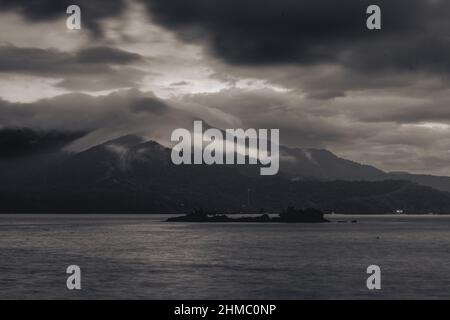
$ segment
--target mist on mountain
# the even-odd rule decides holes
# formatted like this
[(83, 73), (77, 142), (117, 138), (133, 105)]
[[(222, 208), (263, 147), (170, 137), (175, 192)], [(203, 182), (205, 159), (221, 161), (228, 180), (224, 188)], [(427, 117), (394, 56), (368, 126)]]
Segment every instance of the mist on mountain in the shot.
[[(247, 212), (277, 212), (288, 206), (303, 208), (315, 208), (328, 212), (353, 213), (391, 213), (398, 209), (412, 213), (450, 213), (450, 194), (412, 181), (406, 173), (402, 175), (386, 173), (373, 167), (342, 159), (326, 150), (281, 147), (280, 174), (274, 177), (260, 176), (255, 165), (173, 165), (170, 156), (171, 150), (153, 141), (134, 135), (125, 135), (77, 153), (64, 151), (64, 144), (77, 138), (65, 138), (53, 148), (46, 148), (47, 152), (22, 152), (24, 156), (14, 159), (1, 157), (0, 213), (184, 213), (196, 208), (202, 208), (221, 211), (226, 213)], [(34, 150), (32, 142), (22, 144)], [(35, 135), (27, 133), (34, 141)], [(441, 182), (446, 178), (435, 177)], [(46, 136), (41, 132), (37, 136)]]

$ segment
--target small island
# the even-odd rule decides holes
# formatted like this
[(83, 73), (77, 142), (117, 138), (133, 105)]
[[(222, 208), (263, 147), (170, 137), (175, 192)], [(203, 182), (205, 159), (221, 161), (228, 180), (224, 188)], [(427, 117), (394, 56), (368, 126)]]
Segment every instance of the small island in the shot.
[(303, 209), (297, 209), (293, 207), (289, 207), (286, 209), (279, 213), (277, 217), (271, 217), (267, 214), (263, 214), (255, 217), (246, 217), (230, 218), (228, 215), (211, 213), (203, 210), (204, 209), (196, 210), (184, 216), (170, 218), (165, 221), (169, 222), (215, 222), (219, 223), (228, 222), (232, 223), (243, 222), (268, 223), (318, 223), (329, 222), (329, 220), (325, 219), (322, 211), (312, 208), (301, 210)]

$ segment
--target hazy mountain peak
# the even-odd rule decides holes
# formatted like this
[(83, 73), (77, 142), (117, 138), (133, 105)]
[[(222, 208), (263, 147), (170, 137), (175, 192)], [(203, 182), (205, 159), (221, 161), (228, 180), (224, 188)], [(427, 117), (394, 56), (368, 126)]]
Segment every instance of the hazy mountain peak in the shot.
[(115, 139), (110, 140), (102, 144), (103, 145), (117, 145), (125, 147), (131, 147), (135, 146), (144, 142), (146, 140), (142, 137), (137, 135), (132, 134), (128, 134)]

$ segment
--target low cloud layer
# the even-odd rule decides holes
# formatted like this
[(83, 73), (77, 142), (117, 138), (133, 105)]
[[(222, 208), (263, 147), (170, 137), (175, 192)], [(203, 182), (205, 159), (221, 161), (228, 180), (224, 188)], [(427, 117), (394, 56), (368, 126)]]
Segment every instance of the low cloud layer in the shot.
[[(77, 94), (71, 94), (24, 104), (0, 101), (0, 128), (30, 128), (43, 132), (52, 131), (76, 134), (83, 131), (84, 136), (78, 138), (70, 145), (69, 150), (80, 151), (97, 144), (128, 134), (135, 134), (156, 140), (166, 145), (171, 145), (170, 138), (171, 132), (177, 128), (191, 129), (193, 120), (198, 119), (205, 121), (209, 125), (223, 129), (232, 128), (278, 128), (281, 133), (281, 143), (293, 147), (316, 147), (329, 149), (340, 155), (360, 162), (373, 164), (385, 170), (402, 171), (444, 173), (450, 170), (447, 159), (449, 155), (450, 125), (438, 125), (434, 122), (416, 123), (399, 123), (383, 120), (378, 121), (366, 120), (366, 116), (353, 112), (351, 99), (333, 100), (325, 107), (320, 101), (307, 99), (295, 93), (285, 93), (267, 89), (255, 90), (231, 89), (216, 93), (187, 95), (167, 100), (162, 100), (149, 93), (132, 90), (123, 91), (99, 97)], [(385, 104), (391, 104), (406, 108), (410, 105), (410, 101), (392, 100), (386, 99)], [(416, 112), (414, 106), (410, 113)]]

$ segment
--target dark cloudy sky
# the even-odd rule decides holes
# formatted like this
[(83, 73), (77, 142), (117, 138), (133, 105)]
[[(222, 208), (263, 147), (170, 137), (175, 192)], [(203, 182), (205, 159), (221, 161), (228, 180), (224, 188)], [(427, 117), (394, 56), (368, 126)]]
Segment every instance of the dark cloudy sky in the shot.
[[(280, 128), (281, 143), (293, 146), (326, 148), (341, 156), (385, 169), (450, 175), (450, 0), (347, 0), (343, 1), (327, 0), (82, 0), (0, 0), (0, 128), (18, 127), (66, 132), (86, 132), (85, 136), (73, 142), (70, 148), (76, 150), (128, 133), (137, 133), (167, 144), (172, 128), (191, 127), (193, 119), (203, 119), (211, 125), (223, 128), (253, 127), (260, 128)], [(382, 31), (369, 31), (366, 27), (366, 7), (375, 3), (382, 8)], [(82, 31), (66, 30), (66, 7), (77, 3), (82, 9)]]

